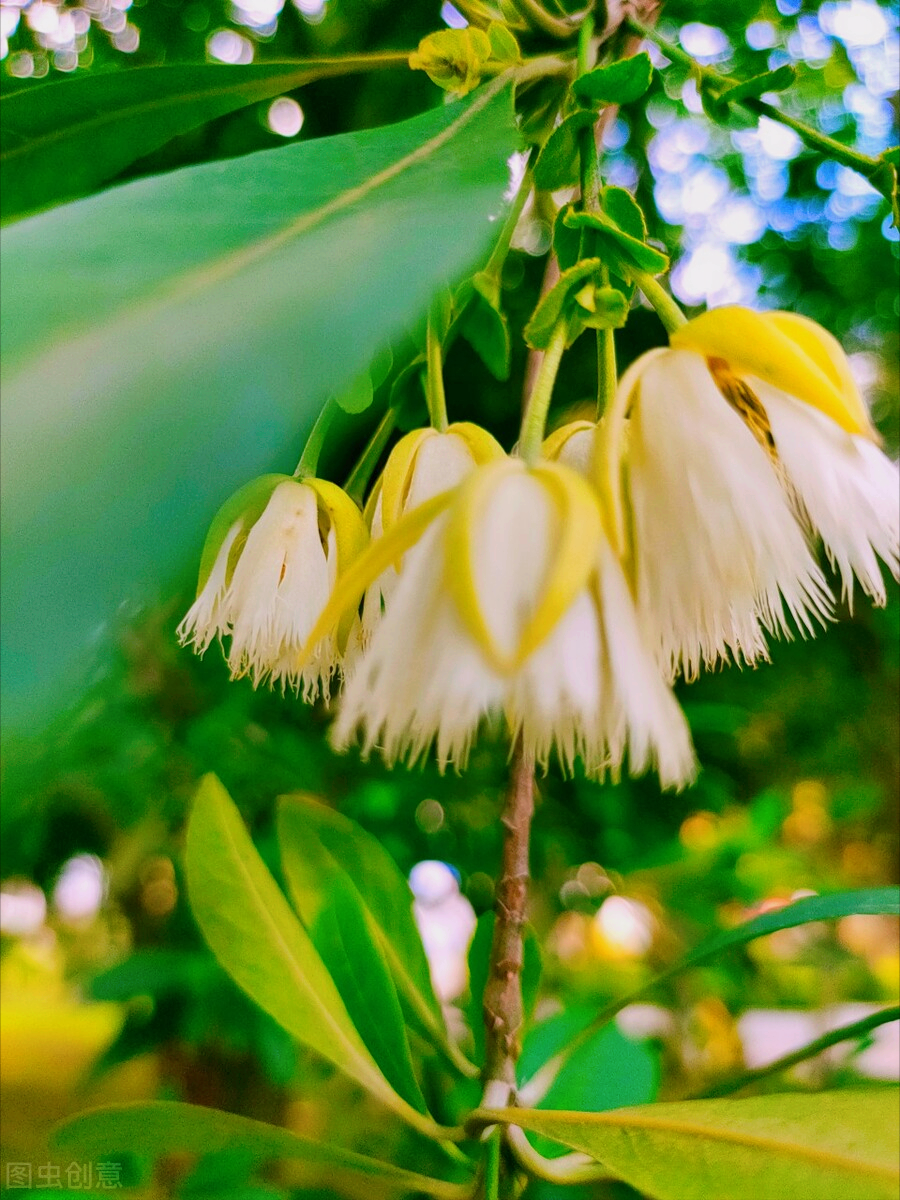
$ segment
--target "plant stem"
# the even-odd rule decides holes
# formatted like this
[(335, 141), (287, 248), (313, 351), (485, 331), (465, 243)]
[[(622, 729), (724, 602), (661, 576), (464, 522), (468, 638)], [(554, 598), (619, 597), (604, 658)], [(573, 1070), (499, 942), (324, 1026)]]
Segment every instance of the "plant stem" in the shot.
[(567, 40), (573, 37), (578, 28), (577, 18), (558, 18), (549, 13), (538, 0), (515, 0), (515, 7), (532, 27), (561, 40)]
[(516, 1161), (533, 1177), (547, 1182), (564, 1185), (609, 1181), (614, 1178), (599, 1164), (580, 1153), (567, 1154), (553, 1159), (548, 1159), (538, 1153), (528, 1141), (523, 1130), (514, 1124), (505, 1127), (506, 1141)]
[(445, 432), (448, 426), (448, 422), (443, 375), (442, 352), (441, 341), (435, 326), (435, 314), (433, 308), (428, 319), (426, 339), (426, 398), (431, 424), (439, 432)]
[[(846, 146), (802, 121), (789, 115), (770, 103), (757, 97), (747, 97), (736, 102), (758, 116), (764, 116), (793, 130), (806, 145), (847, 166), (869, 179), (883, 175), (884, 163)], [(740, 82), (696, 61), (689, 54), (660, 35), (656, 30), (629, 16), (625, 21), (640, 36), (656, 45), (668, 58), (685, 66), (703, 83), (711, 84), (712, 90), (721, 92)]]
[(656, 279), (647, 273), (634, 270), (630, 273), (634, 282), (655, 310), (668, 333), (672, 333), (686, 323), (687, 319), (675, 301)]
[(549, 343), (543, 354), (533, 387), (524, 408), (519, 439), (519, 455), (528, 463), (535, 463), (540, 455), (553, 388), (567, 340), (567, 321), (562, 317), (555, 326)]
[(309, 435), (294, 473), (294, 477), (300, 479), (316, 476), (320, 455), (329, 429), (337, 409), (336, 401), (332, 398), (328, 400), (320, 411)]
[(485, 273), (499, 276), (508, 254), (513, 234), (532, 188), (534, 151), (532, 151), (519, 188), (505, 219), (503, 227), (489, 259), (484, 269)]
[(508, 1105), (514, 1096), (516, 1082), (515, 1067), (521, 1049), (520, 1036), (524, 1020), (521, 980), (523, 961), (523, 941), (529, 873), (529, 851), (530, 829), (534, 805), (534, 762), (524, 751), (520, 739), (514, 751), (505, 808), (501, 818), (504, 834), (501, 872), (496, 891), (495, 919), (487, 982), (482, 1000), (486, 1037), (485, 1082), (485, 1104), (495, 1108)]
[(388, 407), (375, 430), (372, 434), (349, 476), (345, 486), (345, 492), (361, 506), (367, 488), (372, 474), (393, 432), (396, 422), (396, 412)]

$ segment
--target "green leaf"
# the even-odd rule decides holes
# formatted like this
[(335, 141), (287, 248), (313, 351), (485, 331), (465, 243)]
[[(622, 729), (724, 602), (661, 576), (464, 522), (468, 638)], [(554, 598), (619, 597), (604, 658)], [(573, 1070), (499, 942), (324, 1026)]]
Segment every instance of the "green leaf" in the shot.
[(229, 975), (258, 1005), (294, 1036), (350, 1076), (403, 1118), (422, 1130), (428, 1123), (395, 1093), (362, 1041), (320, 956), (257, 852), (233, 802), (217, 778), (208, 774), (201, 783), (188, 826), (185, 862), (189, 896), (193, 913), (210, 948)]
[(540, 189), (552, 191), (574, 185), (579, 181), (579, 135), (582, 130), (593, 125), (595, 117), (591, 112), (579, 111), (571, 114), (554, 130), (541, 150), (535, 165), (534, 174), (535, 186)]
[(739, 103), (747, 99), (755, 99), (768, 92), (779, 92), (790, 88), (796, 82), (796, 69), (790, 64), (786, 64), (736, 84), (719, 93), (717, 99), (720, 104), (728, 105), (734, 103)]
[(343, 863), (330, 852), (316, 832), (319, 825), (314, 809), (324, 807), (295, 797), (280, 799), (277, 811), (277, 827), (282, 866), (290, 897), (312, 941), (346, 1005), (350, 1017), (368, 1049), (395, 1090), (416, 1109), (425, 1113), (426, 1105), (414, 1073), (407, 1035), (394, 981), (389, 972), (363, 897), (371, 888), (366, 877), (351, 878)]
[(778, 931), (818, 921), (837, 919), (850, 915), (900, 915), (900, 887), (882, 887), (801, 898), (779, 909), (769, 912), (728, 930), (712, 935), (662, 973), (647, 983), (609, 1003), (598, 1012), (590, 1026), (558, 1055), (552, 1070), (542, 1072), (546, 1077), (545, 1081), (533, 1080), (529, 1084), (542, 1084), (541, 1095), (568, 1058), (593, 1030), (604, 1025), (630, 1004), (644, 997), (660, 985), (680, 973), (719, 955), (726, 950)]
[(640, 271), (655, 275), (667, 270), (669, 263), (668, 256), (621, 229), (612, 217), (603, 212), (589, 213), (572, 211), (565, 217), (565, 224), (574, 229), (590, 229), (601, 243), (605, 257), (609, 258), (608, 266), (627, 276), (629, 267), (635, 267)]
[(98, 666), (112, 620), (164, 595), (190, 571), (213, 513), (231, 491), (269, 470), (292, 470), (303, 438), (320, 407), (368, 366), (378, 349), (420, 319), (436, 289), (460, 277), (485, 255), (508, 180), (507, 159), (517, 144), (509, 86), (497, 81), (473, 97), (392, 127), (306, 142), (140, 181), (29, 219), (4, 232), (1, 310), (4, 426), (1, 479), (3, 535), (3, 730), (38, 736), (51, 714), (73, 699)]
[(408, 432), (427, 424), (429, 420), (424, 389), (424, 375), (426, 367), (424, 355), (418, 355), (397, 375), (392, 383), (388, 406), (396, 412), (397, 427), (400, 432)]
[(900, 915), (900, 889), (892, 886), (805, 897), (706, 939), (665, 973), (664, 978), (717, 956), (725, 950), (777, 931), (817, 921), (838, 919), (850, 915)]
[[(494, 913), (488, 912), (479, 917), (468, 952), (469, 1000), (467, 1007), (467, 1018), (475, 1046), (475, 1056), (478, 1062), (484, 1062), (485, 1044), (482, 999), (488, 978), (490, 954), (495, 920)], [(531, 925), (526, 925), (523, 931), (523, 963), (521, 977), (523, 1008), (526, 1022), (531, 1021), (537, 1001), (542, 971), (542, 959), (540, 943)]]
[(373, 381), (368, 371), (364, 371), (345, 389), (336, 398), (339, 407), (348, 414), (357, 414), (366, 410), (371, 404), (374, 398)]
[(405, 55), (389, 54), (237, 66), (219, 64), (159, 65), (104, 72), (80, 73), (3, 95), (0, 105), (4, 133), (0, 162), (0, 190), (3, 222), (96, 191), (109, 183), (128, 166), (175, 137), (209, 121), (259, 101), (281, 95), (317, 79), (405, 63)]
[(472, 295), (461, 317), (459, 329), (461, 334), (472, 346), (495, 378), (503, 382), (509, 378), (511, 354), (511, 343), (507, 320), (500, 308), (500, 282), (494, 277), (481, 272), (472, 279)]
[(348, 818), (304, 795), (293, 795), (279, 799), (281, 835), (310, 848), (310, 862), (304, 864), (296, 854), (285, 865), (300, 913), (312, 901), (309, 891), (311, 877), (317, 873), (319, 886), (326, 884), (330, 862), (340, 865), (353, 883), (365, 885), (358, 891), (365, 921), (379, 945), (406, 1011), (417, 1028), (467, 1072), (471, 1071), (448, 1038), (440, 1003), (434, 995), (428, 963), (412, 911), (413, 897), (407, 881), (380, 843)]
[[(602, 278), (603, 262), (598, 258), (581, 259), (576, 265), (563, 272), (555, 285), (540, 301), (524, 331), (525, 340), (533, 349), (546, 349), (550, 342), (554, 327), (563, 315), (567, 316), (570, 322), (567, 342), (569, 346), (585, 327), (600, 328), (619, 328), (627, 321), (628, 305), (624, 295), (612, 288), (594, 286)], [(589, 285), (590, 295), (583, 295), (584, 285)]]
[(581, 239), (580, 231), (571, 228), (566, 221), (567, 215), (576, 211), (575, 205), (570, 203), (563, 206), (559, 211), (554, 221), (552, 240), (554, 252), (558, 259), (561, 271), (565, 272), (576, 264), (579, 258)]
[(886, 1009), (876, 1012), (848, 1025), (832, 1030), (797, 1050), (773, 1060), (765, 1066), (722, 1081), (704, 1090), (698, 1098), (708, 1098), (724, 1096), (753, 1085), (771, 1076), (782, 1072), (821, 1053), (826, 1050), (845, 1041), (860, 1040), (879, 1026), (897, 1021), (900, 1017), (900, 1006), (892, 1006)]
[(637, 100), (647, 91), (652, 78), (653, 68), (649, 56), (644, 50), (632, 57), (604, 66), (599, 67), (577, 78), (572, 85), (572, 91), (579, 103), (591, 107), (610, 104), (623, 105)]
[(589, 1155), (622, 1180), (654, 1200), (782, 1200), (787, 1197), (821, 1200), (896, 1200), (900, 1179), (897, 1154), (897, 1088), (883, 1088), (804, 1095), (770, 1095), (740, 1100), (689, 1101), (619, 1109), (603, 1113), (521, 1111), (484, 1114), (485, 1118), (514, 1124)]
[[(614, 1023), (594, 1033), (569, 1057), (540, 1102), (540, 1107), (546, 1109), (572, 1108), (581, 1111), (605, 1111), (625, 1105), (647, 1104), (656, 1098), (659, 1081), (658, 1054), (648, 1042), (631, 1039), (621, 1032)], [(537, 1075), (544, 1064), (553, 1060), (575, 1036), (590, 1024), (594, 1011), (582, 1008), (569, 1009), (546, 1020), (528, 1033), (519, 1065), (519, 1072), (522, 1079)]]
[(274, 1160), (299, 1160), (318, 1170), (313, 1181), (331, 1187), (335, 1177), (367, 1183), (404, 1196), (421, 1192), (441, 1200), (460, 1200), (462, 1188), (449, 1182), (428, 1178), (334, 1145), (321, 1143), (291, 1131), (251, 1119), (195, 1105), (166, 1102), (142, 1102), (105, 1107), (80, 1114), (57, 1127), (53, 1140), (55, 1146), (87, 1159), (105, 1159), (117, 1152), (142, 1155), (155, 1159), (177, 1151), (201, 1155), (240, 1146), (259, 1162)]
[(880, 157), (884, 161), (896, 167), (900, 168), (900, 146), (895, 146), (884, 151)]

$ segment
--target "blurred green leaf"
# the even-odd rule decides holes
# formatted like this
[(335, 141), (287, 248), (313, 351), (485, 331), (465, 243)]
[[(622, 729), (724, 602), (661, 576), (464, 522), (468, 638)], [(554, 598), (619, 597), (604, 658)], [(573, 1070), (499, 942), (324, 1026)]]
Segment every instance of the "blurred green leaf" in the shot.
[(649, 56), (644, 50), (632, 57), (604, 66), (599, 67), (577, 78), (572, 85), (573, 94), (580, 103), (590, 106), (627, 104), (641, 97), (650, 85), (653, 69)]
[(107, 72), (79, 73), (6, 94), (0, 101), (4, 143), (0, 156), (0, 190), (3, 222), (91, 193), (108, 184), (130, 164), (188, 130), (255, 102), (282, 95), (314, 80), (364, 71), (382, 66), (405, 66), (405, 54), (391, 54), (289, 62), (273, 62), (239, 66), (213, 63), (156, 65)]
[(324, 807), (298, 798), (282, 799), (277, 808), (277, 827), (282, 866), (291, 899), (315, 947), (326, 966), (363, 1041), (395, 1090), (422, 1113), (427, 1109), (414, 1072), (407, 1035), (394, 981), (388, 970), (383, 951), (372, 928), (365, 897), (372, 891), (372, 883), (364, 876), (351, 877), (341, 860), (330, 852), (317, 832), (322, 820), (316, 818), (315, 809)]
[(294, 854), (284, 865), (299, 910), (306, 921), (304, 909), (312, 915), (316, 906), (313, 882), (320, 886), (337, 863), (355, 885), (371, 932), (377, 940), (410, 1020), (431, 1042), (448, 1054), (468, 1074), (470, 1069), (448, 1038), (442, 1010), (433, 990), (428, 963), (412, 911), (413, 897), (407, 881), (379, 842), (343, 815), (305, 796), (297, 795), (279, 798), (279, 819), (281, 835), (303, 847), (303, 853), (316, 854), (316, 866)]
[(777, 931), (817, 921), (838, 919), (851, 915), (900, 915), (900, 888), (884, 887), (805, 897), (706, 939), (665, 973), (664, 978), (691, 967), (718, 955), (725, 950)]
[[(540, 1101), (539, 1107), (546, 1109), (574, 1109), (593, 1112), (604, 1111), (625, 1105), (645, 1104), (655, 1100), (659, 1082), (658, 1054), (648, 1042), (630, 1039), (613, 1023), (596, 1032), (569, 1057)], [(536, 1026), (528, 1035), (520, 1062), (520, 1077), (528, 1078), (538, 1073), (540, 1068), (563, 1050), (568, 1042), (590, 1024), (593, 1013), (583, 1008), (574, 1008), (558, 1014)]]
[[(194, 915), (213, 953), (234, 981), (265, 1011), (304, 1044), (345, 1072), (407, 1121), (418, 1116), (393, 1090), (363, 1043), (321, 958), (258, 854), (234, 804), (216, 777), (208, 774), (201, 783), (188, 826), (185, 858), (189, 897)], [(423, 1121), (413, 1119), (413, 1124), (422, 1129)]]
[(307, 142), (134, 183), (18, 223), (3, 237), (2, 328), (4, 425), (2, 477), (3, 570), (3, 728), (30, 735), (77, 693), (96, 665), (112, 620), (160, 597), (198, 552), (207, 523), (225, 495), (276, 465), (291, 470), (315, 412), (371, 362), (377, 350), (421, 315), (435, 290), (461, 274), (484, 254), (508, 179), (507, 159), (516, 144), (509, 87), (497, 82), (470, 98), (391, 127)]
[(593, 1157), (608, 1170), (654, 1200), (773, 1200), (791, 1196), (824, 1200), (896, 1200), (900, 1184), (896, 1140), (898, 1094), (895, 1087), (803, 1095), (770, 1095), (741, 1100), (691, 1101), (625, 1108), (605, 1113), (522, 1111), (490, 1114), (496, 1121), (512, 1122)]
[(462, 1190), (454, 1184), (432, 1179), (339, 1147), (331, 1142), (325, 1144), (276, 1126), (203, 1107), (179, 1103), (153, 1102), (116, 1105), (87, 1112), (58, 1126), (54, 1138), (55, 1146), (88, 1158), (108, 1156), (121, 1150), (156, 1158), (178, 1151), (201, 1155), (239, 1145), (260, 1161), (297, 1159), (322, 1169), (321, 1182), (331, 1184), (334, 1178), (365, 1179), (393, 1194), (409, 1195), (420, 1192), (444, 1200), (458, 1200)]
[(495, 379), (503, 382), (509, 378), (511, 355), (511, 342), (507, 319), (500, 308), (499, 285), (494, 278), (481, 272), (472, 279), (472, 295), (460, 321), (460, 333), (475, 350)]

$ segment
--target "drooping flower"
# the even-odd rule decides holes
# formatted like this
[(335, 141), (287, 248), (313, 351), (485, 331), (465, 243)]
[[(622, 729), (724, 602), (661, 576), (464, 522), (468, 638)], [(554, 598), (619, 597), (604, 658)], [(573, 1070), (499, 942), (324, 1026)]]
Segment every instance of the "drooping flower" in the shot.
[(202, 655), (215, 638), (231, 637), (226, 657), (233, 679), (249, 675), (255, 686), (265, 681), (294, 689), (311, 701), (321, 692), (327, 697), (349, 628), (347, 622), (319, 642), (301, 666), (298, 653), (332, 594), (338, 571), (345, 569), (369, 540), (359, 509), (340, 488), (326, 481), (271, 475), (252, 481), (227, 501), (213, 521), (203, 550), (196, 599), (176, 631), (183, 645), (191, 645)]
[(883, 606), (887, 599), (879, 558), (897, 579), (900, 568), (900, 475), (897, 464), (885, 456), (841, 345), (832, 335), (810, 319), (784, 311), (760, 314), (738, 308), (715, 310), (696, 319), (672, 337), (672, 343), (705, 355), (724, 395), (738, 408), (745, 393), (758, 402), (771, 435), (771, 444), (802, 518), (821, 539), (830, 560), (840, 574), (844, 598), (852, 600), (854, 575), (873, 602)]
[[(405, 512), (457, 485), (479, 465), (504, 457), (504, 451), (491, 434), (473, 423), (462, 422), (451, 425), (444, 433), (428, 427), (406, 434), (394, 447), (372, 492), (370, 531), (374, 539), (392, 528)], [(367, 590), (363, 603), (359, 632), (361, 643), (367, 643), (396, 584), (397, 570), (390, 565)]]
[(519, 460), (506, 458), (477, 468), (459, 487), (415, 506), (368, 550), (339, 584), (315, 637), (390, 563), (402, 555), (402, 567), (380, 623), (344, 687), (335, 728), (335, 742), (344, 747), (360, 732), (365, 752), (377, 746), (389, 762), (406, 755), (415, 759), (434, 744), (440, 764), (462, 765), (483, 718), (502, 713), (511, 732), (541, 764), (554, 752), (566, 769), (580, 756), (588, 773), (619, 772), (626, 756), (635, 775), (655, 764), (664, 786), (682, 786), (693, 776), (694, 760), (685, 719), (641, 639), (628, 586), (605, 535), (598, 498), (576, 473), (552, 463), (529, 467)]
[(741, 309), (720, 309), (693, 320), (671, 337), (673, 349), (652, 351), (636, 361), (622, 379), (613, 410), (595, 430), (583, 423), (557, 431), (547, 442), (548, 455), (592, 475), (614, 515), (614, 539), (633, 579), (642, 625), (656, 644), (664, 671), (694, 677), (701, 666), (724, 661), (752, 662), (768, 656), (767, 635), (791, 636), (790, 617), (801, 632), (808, 634), (831, 615), (832, 596), (808, 546), (812, 535), (819, 534), (850, 595), (854, 573), (876, 602), (886, 598), (876, 555), (897, 575), (900, 490), (896, 468), (877, 447), (865, 408), (838, 343), (812, 322), (784, 313), (761, 315)]

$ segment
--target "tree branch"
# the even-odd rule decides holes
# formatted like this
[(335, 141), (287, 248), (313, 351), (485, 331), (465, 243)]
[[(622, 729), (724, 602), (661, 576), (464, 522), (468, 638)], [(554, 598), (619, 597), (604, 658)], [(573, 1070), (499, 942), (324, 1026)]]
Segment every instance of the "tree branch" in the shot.
[(529, 841), (534, 802), (534, 762), (524, 753), (520, 740), (515, 748), (506, 803), (501, 820), (504, 830), (501, 874), (497, 884), (494, 927), (488, 978), (483, 998), (483, 1013), (486, 1033), (485, 1096), (494, 1108), (509, 1104), (515, 1092), (515, 1067), (521, 1049), (520, 1035), (524, 1020), (521, 980), (523, 960), (523, 929), (525, 921), (529, 872)]

